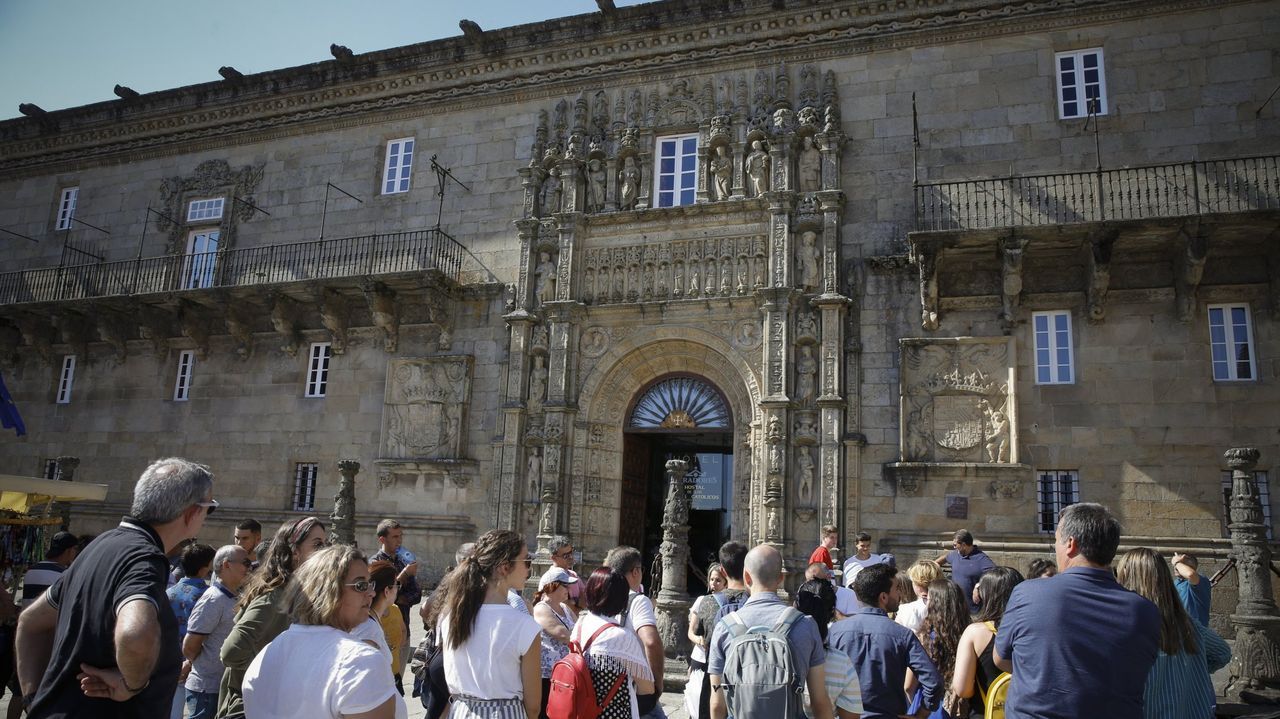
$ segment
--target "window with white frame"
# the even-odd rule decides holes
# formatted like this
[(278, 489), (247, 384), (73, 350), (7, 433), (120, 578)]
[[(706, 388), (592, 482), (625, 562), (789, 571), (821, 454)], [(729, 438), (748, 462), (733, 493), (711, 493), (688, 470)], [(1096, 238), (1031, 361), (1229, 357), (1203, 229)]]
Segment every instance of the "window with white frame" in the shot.
[(56, 459), (46, 459), (44, 462), (43, 478), (53, 480), (61, 480), (61, 473)]
[(698, 136), (695, 134), (660, 137), (655, 140), (657, 149), (654, 170), (656, 197), (655, 207), (667, 207), (692, 205), (695, 201), (697, 170), (697, 154)]
[(218, 220), (222, 218), (224, 206), (224, 197), (194, 200), (189, 203), (187, 217), (187, 222), (198, 222)]
[(407, 192), (410, 188), (411, 172), (415, 141), (413, 137), (390, 140), (387, 144), (382, 194), (393, 194)]
[(56, 398), (56, 402), (60, 404), (65, 404), (70, 403), (76, 362), (76, 355), (64, 355), (59, 380)]
[(1101, 47), (1076, 51), (1057, 53), (1055, 59), (1057, 73), (1059, 114), (1060, 119), (1085, 118), (1091, 115), (1107, 115), (1106, 85), (1103, 52)]
[(1213, 374), (1214, 381), (1247, 381), (1256, 379), (1250, 308), (1248, 304), (1222, 304), (1208, 306)]
[[(1268, 473), (1264, 471), (1255, 471), (1253, 475), (1258, 489), (1258, 493), (1263, 515), (1263, 521), (1266, 528), (1266, 535), (1268, 539), (1272, 539), (1272, 528)], [(1233, 479), (1231, 471), (1222, 471), (1221, 476), (1223, 503), (1223, 536), (1229, 536), (1230, 508), (1233, 491)]]
[(1071, 505), (1079, 502), (1079, 475), (1077, 470), (1042, 470), (1038, 473), (1037, 496), (1037, 523), (1040, 533), (1051, 533), (1055, 531), (1062, 510)]
[(203, 230), (189, 233), (187, 252), (183, 262), (182, 289), (199, 289), (213, 286), (220, 235), (219, 230)]
[(174, 401), (188, 401), (194, 361), (194, 350), (184, 350), (179, 353), (174, 393), (173, 397)]
[(78, 198), (78, 187), (68, 187), (61, 191), (58, 207), (56, 226), (56, 230), (62, 231), (70, 229), (75, 212)]
[(310, 347), (305, 397), (325, 397), (327, 390), (328, 374), (331, 355), (331, 343), (313, 343)]
[(1074, 382), (1071, 316), (1069, 311), (1033, 312), (1032, 319), (1034, 342), (1034, 352), (1036, 368), (1035, 377), (1035, 384), (1070, 384)]
[(309, 511), (314, 509), (315, 490), (318, 473), (318, 464), (310, 462), (295, 463), (295, 472), (292, 509), (296, 511)]

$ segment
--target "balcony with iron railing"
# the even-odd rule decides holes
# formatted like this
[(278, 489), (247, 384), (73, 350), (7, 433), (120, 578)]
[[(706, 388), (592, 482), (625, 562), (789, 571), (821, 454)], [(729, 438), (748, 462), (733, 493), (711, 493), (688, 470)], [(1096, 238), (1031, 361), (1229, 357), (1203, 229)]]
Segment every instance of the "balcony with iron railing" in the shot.
[(1058, 173), (948, 182), (917, 183), (915, 187), (916, 232), (946, 232), (1167, 218), (1280, 210), (1280, 155), (1250, 157), (1098, 170), (1090, 172)]
[(438, 229), (430, 229), (263, 246), (85, 264), (65, 265), (0, 273), (0, 305), (47, 302), (165, 293), (416, 272), (430, 272), (454, 283), (460, 282), (466, 250), (448, 234)]

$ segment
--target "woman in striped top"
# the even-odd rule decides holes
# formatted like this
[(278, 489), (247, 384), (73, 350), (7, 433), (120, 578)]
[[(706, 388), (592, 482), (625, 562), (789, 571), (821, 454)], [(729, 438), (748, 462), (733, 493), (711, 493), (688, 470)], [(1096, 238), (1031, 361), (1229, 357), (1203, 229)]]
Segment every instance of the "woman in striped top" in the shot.
[(1148, 675), (1144, 692), (1144, 716), (1148, 719), (1207, 719), (1214, 715), (1214, 692), (1209, 674), (1227, 665), (1232, 653), (1224, 640), (1211, 630), (1192, 620), (1185, 610), (1176, 592), (1168, 564), (1153, 549), (1137, 548), (1125, 553), (1116, 564), (1116, 579), (1124, 586), (1153, 602), (1161, 613), (1160, 652)]

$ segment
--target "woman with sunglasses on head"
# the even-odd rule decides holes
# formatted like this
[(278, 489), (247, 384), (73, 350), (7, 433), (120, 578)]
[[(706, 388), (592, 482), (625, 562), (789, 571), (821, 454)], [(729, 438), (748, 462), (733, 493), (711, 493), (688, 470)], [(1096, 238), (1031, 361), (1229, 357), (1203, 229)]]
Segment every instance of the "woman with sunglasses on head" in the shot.
[(268, 644), (249, 665), (243, 684), (246, 719), (274, 719), (278, 717), (306, 717), (310, 719), (407, 719), (407, 707), (395, 688), (385, 654), (349, 634), (367, 619), (375, 593), (363, 555), (352, 546), (340, 545), (320, 550), (292, 575), (280, 599), (293, 624)]
[(394, 565), (386, 560), (369, 563), (369, 579), (373, 583), (375, 592), (368, 618), (352, 631), (352, 635), (379, 649), (387, 659), (393, 673), (397, 690), (403, 697), (403, 669), (405, 661), (404, 654), (407, 632), (402, 615), (395, 604), (400, 587)]
[(1121, 585), (1154, 603), (1159, 610), (1161, 621), (1158, 656), (1147, 676), (1143, 699), (1143, 715), (1149, 719), (1204, 719), (1214, 716), (1215, 694), (1210, 675), (1228, 664), (1232, 651), (1223, 639), (1189, 615), (1177, 593), (1169, 564), (1156, 552), (1147, 548), (1137, 548), (1127, 552), (1118, 559), (1115, 566), (1116, 579)]
[(528, 578), (531, 560), (523, 536), (508, 530), (491, 530), (478, 538), (472, 553), (444, 578), (433, 599), (430, 623), (437, 628), (437, 639), (442, 650), (446, 679), (453, 698), (450, 719), (534, 719), (539, 714), (541, 695), (541, 626), (531, 617), (507, 605), (507, 591), (520, 589)]
[(326, 526), (316, 517), (306, 517), (282, 524), (264, 555), (259, 553), (260, 565), (241, 591), (237, 606), (236, 622), (221, 649), (220, 656), (226, 668), (220, 685), (217, 718), (235, 719), (244, 715), (241, 689), (245, 671), (258, 653), (272, 640), (289, 626), (289, 618), (284, 609), (282, 597), (287, 581), (310, 557), (327, 545)]

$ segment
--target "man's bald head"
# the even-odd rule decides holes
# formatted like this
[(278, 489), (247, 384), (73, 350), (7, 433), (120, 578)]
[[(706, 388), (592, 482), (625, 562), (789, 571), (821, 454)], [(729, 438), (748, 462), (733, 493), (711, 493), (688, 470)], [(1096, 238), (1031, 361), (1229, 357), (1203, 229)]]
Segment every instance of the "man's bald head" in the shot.
[(774, 547), (765, 544), (761, 544), (754, 548), (747, 554), (744, 568), (748, 585), (752, 592), (776, 590), (782, 584), (782, 556)]

